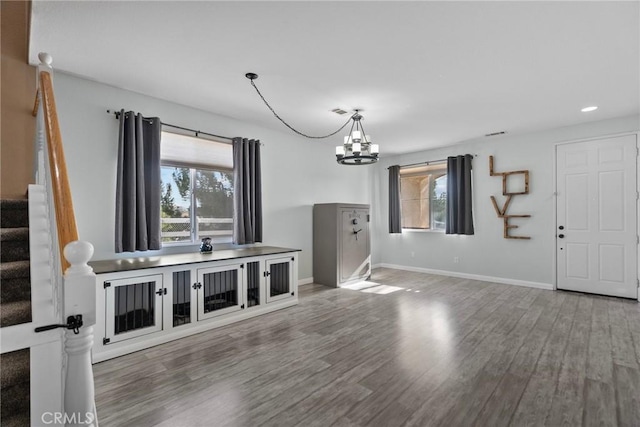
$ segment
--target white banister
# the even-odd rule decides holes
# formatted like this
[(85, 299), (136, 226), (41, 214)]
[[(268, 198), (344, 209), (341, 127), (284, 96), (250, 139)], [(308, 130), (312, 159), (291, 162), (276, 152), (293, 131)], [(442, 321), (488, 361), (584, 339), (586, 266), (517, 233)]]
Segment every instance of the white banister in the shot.
[(93, 343), (93, 329), (96, 319), (96, 298), (95, 275), (92, 268), (87, 264), (93, 254), (94, 248), (89, 242), (75, 241), (66, 245), (64, 249), (64, 255), (71, 266), (65, 271), (64, 290), (64, 315), (66, 319), (80, 315), (82, 316), (82, 326), (76, 330), (66, 329), (65, 334), (64, 351), (66, 355), (66, 376), (64, 386), (64, 410), (68, 426), (97, 426), (97, 415), (95, 406), (94, 385), (91, 356), (91, 350)]

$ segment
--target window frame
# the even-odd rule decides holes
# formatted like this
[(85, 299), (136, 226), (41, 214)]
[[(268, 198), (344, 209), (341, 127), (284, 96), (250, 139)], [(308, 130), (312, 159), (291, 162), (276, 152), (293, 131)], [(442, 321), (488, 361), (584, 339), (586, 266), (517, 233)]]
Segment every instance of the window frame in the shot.
[[(429, 217), (429, 228), (405, 227), (404, 224), (404, 212), (401, 207), (401, 232), (420, 233), (444, 233), (446, 230), (446, 214), (445, 217), (445, 228), (434, 228), (433, 209), (433, 188), (436, 184), (436, 180), (444, 176), (448, 178), (447, 161), (443, 161), (441, 162), (430, 162), (426, 163), (422, 166), (416, 166), (400, 167), (400, 200), (401, 206), (403, 201), (402, 196), (402, 186), (403, 170), (405, 170), (404, 176), (429, 176), (429, 189), (428, 193)], [(437, 176), (439, 169), (445, 172), (441, 175)], [(432, 170), (427, 169), (423, 171), (418, 170), (421, 168), (427, 168), (432, 167)], [(417, 169), (415, 173), (407, 172), (412, 169)], [(445, 206), (445, 213), (446, 211), (446, 204)]]
[[(210, 172), (221, 172), (233, 174), (233, 169), (199, 163), (179, 162), (168, 160), (163, 160), (161, 156), (160, 163), (160, 168), (168, 167), (173, 168), (181, 168), (189, 170), (190, 195), (189, 200), (190, 205), (189, 214), (190, 228), (189, 241), (163, 241), (162, 230), (161, 235), (162, 246), (188, 246), (200, 243), (202, 237), (199, 233), (197, 210), (197, 198), (195, 188), (196, 178), (198, 170)], [(161, 133), (169, 133), (177, 135), (183, 135), (191, 138), (195, 138), (218, 143), (226, 143), (226, 142), (211, 138), (207, 138), (199, 135), (193, 135), (189, 133), (170, 131), (163, 128)], [(230, 234), (215, 236), (204, 236), (211, 237), (214, 244), (220, 244), (233, 243), (233, 226)], [(233, 225), (235, 215), (235, 206), (233, 210), (231, 217)], [(161, 185), (160, 191), (162, 196), (164, 189)], [(232, 147), (229, 143), (229, 148), (232, 157)], [(232, 190), (235, 192), (235, 185)]]

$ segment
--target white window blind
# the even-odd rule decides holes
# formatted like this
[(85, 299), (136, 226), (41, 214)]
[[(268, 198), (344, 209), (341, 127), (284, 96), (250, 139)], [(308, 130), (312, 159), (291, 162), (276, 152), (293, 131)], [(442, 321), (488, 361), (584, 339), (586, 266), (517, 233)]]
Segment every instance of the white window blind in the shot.
[(233, 150), (231, 144), (192, 136), (163, 131), (161, 142), (161, 159), (164, 164), (169, 164), (177, 166), (181, 166), (211, 168), (226, 170), (233, 170)]

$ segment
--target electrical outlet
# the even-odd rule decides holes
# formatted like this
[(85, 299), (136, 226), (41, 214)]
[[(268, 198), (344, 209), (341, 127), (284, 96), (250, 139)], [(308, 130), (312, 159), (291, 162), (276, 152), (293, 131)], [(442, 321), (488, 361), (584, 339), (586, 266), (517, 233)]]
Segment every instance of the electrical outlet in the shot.
[(459, 263), (459, 257), (454, 257), (454, 263)]

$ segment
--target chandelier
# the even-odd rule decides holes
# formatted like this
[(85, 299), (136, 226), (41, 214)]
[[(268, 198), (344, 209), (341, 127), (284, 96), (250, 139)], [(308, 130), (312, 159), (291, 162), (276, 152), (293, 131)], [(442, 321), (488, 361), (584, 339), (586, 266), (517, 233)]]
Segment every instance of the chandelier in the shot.
[(335, 135), (341, 131), (351, 122), (351, 127), (348, 135), (344, 136), (344, 144), (336, 147), (336, 159), (339, 164), (348, 165), (364, 165), (378, 162), (379, 144), (372, 144), (370, 136), (365, 134), (361, 121), (364, 118), (359, 113), (361, 110), (356, 109), (355, 112), (340, 128), (333, 132), (322, 136), (311, 136), (297, 130), (280, 117), (266, 100), (254, 82), (259, 76), (255, 73), (246, 73), (245, 77), (250, 80), (251, 84), (254, 88), (264, 103), (278, 120), (295, 133), (306, 138), (315, 139), (321, 139), (328, 138)]
[(359, 114), (359, 110), (355, 110), (355, 113), (351, 116), (352, 124), (348, 135), (344, 136), (344, 144), (336, 147), (336, 157), (338, 163), (346, 165), (359, 165), (375, 163), (378, 160), (379, 148), (378, 144), (371, 143), (371, 137), (365, 133), (361, 121), (363, 117)]

